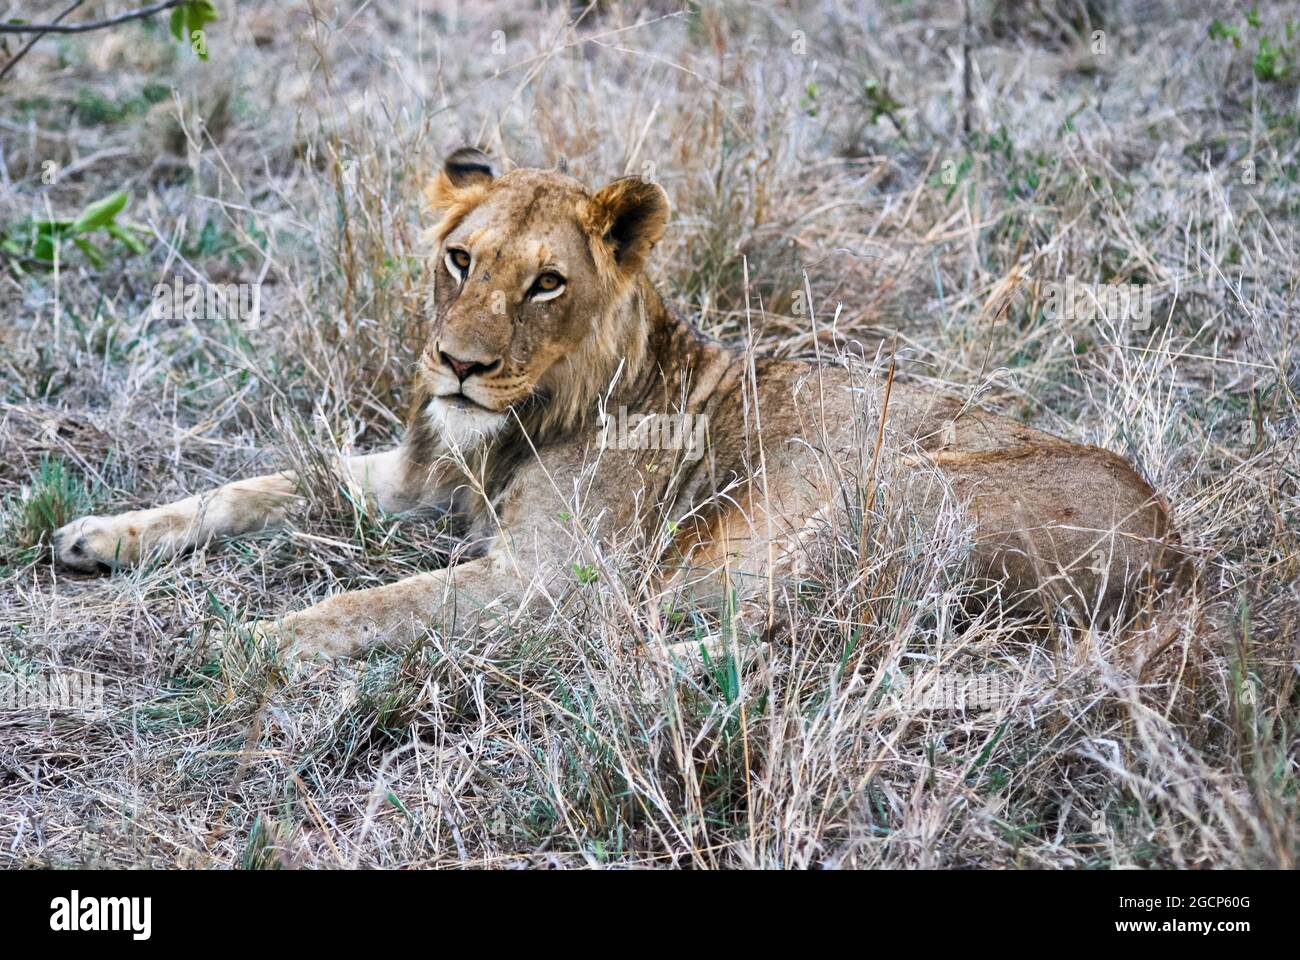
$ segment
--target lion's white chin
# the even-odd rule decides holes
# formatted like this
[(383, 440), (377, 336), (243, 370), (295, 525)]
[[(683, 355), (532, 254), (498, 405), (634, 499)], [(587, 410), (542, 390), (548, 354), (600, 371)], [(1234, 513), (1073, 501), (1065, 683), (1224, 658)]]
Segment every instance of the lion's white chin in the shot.
[(478, 406), (458, 403), (448, 398), (434, 397), (427, 407), (427, 414), (431, 422), (451, 449), (461, 451), (470, 450), (489, 439), (505, 426), (507, 419), (506, 415), (487, 410)]

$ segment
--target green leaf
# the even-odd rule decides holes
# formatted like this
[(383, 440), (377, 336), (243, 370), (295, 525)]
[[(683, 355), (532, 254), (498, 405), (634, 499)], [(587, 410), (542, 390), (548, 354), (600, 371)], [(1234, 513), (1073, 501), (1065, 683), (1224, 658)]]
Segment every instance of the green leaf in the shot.
[(55, 238), (48, 234), (38, 234), (36, 241), (32, 249), (32, 255), (35, 259), (43, 261), (51, 261), (55, 260), (56, 242)]
[(1261, 82), (1275, 82), (1284, 79), (1288, 71), (1283, 48), (1271, 45), (1266, 37), (1259, 37), (1258, 51), (1253, 63), (1253, 69), (1256, 76)]
[[(29, 237), (35, 244), (53, 244), (65, 238), (71, 234), (71, 221), (49, 220), (32, 222)], [(51, 259), (51, 257), (41, 257), (41, 259)]]
[(128, 194), (124, 191), (119, 191), (88, 206), (73, 223), (71, 229), (71, 233), (84, 233), (107, 226), (113, 222), (116, 216), (124, 207), (128, 200)]
[(974, 777), (989, 759), (992, 753), (1008, 727), (1010, 720), (1006, 719), (1000, 725), (966, 774), (966, 780), (969, 784), (974, 782)]
[(107, 226), (107, 232), (125, 246), (134, 254), (139, 255), (145, 252), (146, 246), (136, 234), (143, 231), (133, 227), (127, 227), (114, 223)]
[(1226, 25), (1221, 21), (1215, 18), (1210, 25), (1208, 32), (1210, 39), (1218, 40), (1221, 39), (1230, 39), (1236, 48), (1240, 48), (1240, 29), (1235, 26)]
[[(194, 0), (184, 5), (186, 24), (185, 28), (186, 38), (194, 49), (195, 32), (203, 31), (206, 23), (217, 20), (218, 16), (214, 3), (210, 0)], [(200, 49), (195, 49), (196, 55), (203, 60), (209, 59), (205, 37)]]
[(213, 0), (191, 0), (173, 9), (170, 20), (170, 31), (175, 39), (189, 46), (202, 61), (209, 59), (205, 35), (199, 49), (195, 49), (195, 33), (203, 31), (206, 24), (220, 19)]
[(73, 242), (92, 263), (97, 269), (103, 266), (104, 259), (99, 248), (86, 239), (79, 237), (74, 237)]

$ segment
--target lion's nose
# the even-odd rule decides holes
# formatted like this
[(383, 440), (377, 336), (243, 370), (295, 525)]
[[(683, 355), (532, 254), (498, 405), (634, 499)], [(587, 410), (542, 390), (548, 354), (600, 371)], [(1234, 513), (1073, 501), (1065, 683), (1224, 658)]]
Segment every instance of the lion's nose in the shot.
[(499, 358), (488, 363), (471, 360), (462, 360), (452, 356), (441, 350), (437, 352), (441, 361), (452, 369), (461, 384), (469, 377), (475, 374), (486, 374), (496, 369), (501, 363)]

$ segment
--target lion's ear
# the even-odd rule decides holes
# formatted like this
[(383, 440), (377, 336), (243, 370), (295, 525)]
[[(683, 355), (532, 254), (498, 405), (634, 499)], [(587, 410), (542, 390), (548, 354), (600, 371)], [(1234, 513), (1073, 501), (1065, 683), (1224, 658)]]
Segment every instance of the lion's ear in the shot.
[(669, 203), (666, 193), (659, 185), (636, 176), (629, 176), (611, 182), (596, 193), (588, 203), (586, 222), (588, 229), (609, 251), (620, 270), (626, 274), (632, 274), (641, 269), (651, 249), (664, 236), (669, 214)]
[(444, 164), (444, 173), (454, 187), (461, 188), (475, 184), (486, 184), (496, 176), (491, 158), (480, 149), (466, 146), (458, 149), (448, 156)]
[(480, 149), (472, 147), (461, 147), (447, 157), (443, 169), (430, 184), (427, 191), (429, 205), (435, 209), (446, 209), (466, 199), (466, 195), (489, 184), (496, 175), (491, 158)]

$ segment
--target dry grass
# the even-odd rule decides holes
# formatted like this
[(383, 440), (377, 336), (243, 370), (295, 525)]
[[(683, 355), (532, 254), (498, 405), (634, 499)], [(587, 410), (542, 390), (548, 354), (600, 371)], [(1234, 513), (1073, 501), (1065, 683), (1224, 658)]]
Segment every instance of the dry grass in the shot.
[[(1264, 10), (1240, 48), (1206, 36), (1212, 18), (1244, 25), (1246, 3), (1098, 3), (1079, 5), (975, 3), (970, 103), (963, 105), (960, 4), (667, 4), (449, 4), (417, 17), (415, 3), (219, 2), (206, 65), (181, 52), (159, 23), (41, 42), (0, 86), (0, 230), (128, 189), (127, 218), (149, 230), (146, 254), (112, 250), (101, 268), (71, 249), (54, 272), (0, 254), (0, 615), (2, 654), (15, 672), (80, 668), (112, 678), (107, 718), (29, 711), (0, 714), (0, 864), (128, 866), (1294, 866), (1297, 853), (1297, 541), (1300, 537), (1297, 442), (1300, 99), (1294, 79), (1260, 80), (1251, 67), (1258, 32), (1286, 43), (1285, 8)], [(432, 635), (418, 648), (292, 679), (232, 626), (436, 564), (446, 546), (434, 521), (377, 516), (332, 487), (320, 451), (379, 449), (397, 435), (425, 287), (418, 194), (436, 159), (464, 141), (482, 142), (517, 164), (558, 164), (593, 183), (647, 166), (674, 199), (674, 222), (653, 263), (661, 287), (715, 336), (792, 356), (897, 343), (901, 374), (947, 385), (1058, 434), (1123, 453), (1168, 497), (1196, 572), (1192, 590), (1123, 633), (1058, 634), (1052, 643), (992, 615), (961, 623), (963, 526), (917, 530), (890, 492), (889, 463), (845, 481), (878, 488), (864, 538), (859, 514), (836, 517), (813, 549), (819, 589), (794, 612), (796, 643), (764, 650), (739, 636), (742, 655), (664, 675), (641, 666), (633, 641), (648, 630), (635, 574), (599, 576), (540, 626), (501, 628), (479, 641)], [(104, 580), (55, 573), (42, 539), (60, 516), (149, 505), (284, 462), (314, 470), (323, 505), (284, 531)], [(151, 288), (177, 275), (219, 283), (263, 281), (261, 324), (149, 319)], [(906, 674), (999, 671), (1016, 681), (1014, 700), (991, 712), (909, 711), (891, 692)], [(1153, 325), (1045, 317), (1043, 287), (1065, 278), (1153, 285)], [(674, 627), (686, 637), (711, 625), (689, 612)], [(1106, 30), (1105, 55), (1088, 51), (1090, 28)], [(1131, 650), (1160, 651), (1139, 671)]]

